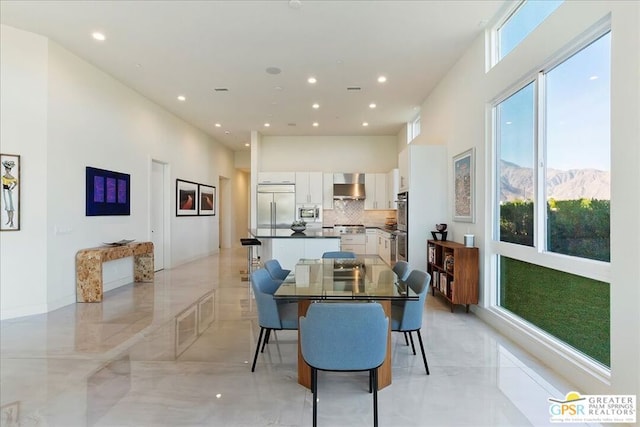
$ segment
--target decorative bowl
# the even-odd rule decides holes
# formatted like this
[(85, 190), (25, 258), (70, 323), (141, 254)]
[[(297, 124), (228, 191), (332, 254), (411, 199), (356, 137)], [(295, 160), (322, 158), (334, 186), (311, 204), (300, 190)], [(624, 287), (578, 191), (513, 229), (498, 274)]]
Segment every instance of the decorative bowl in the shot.
[(436, 224), (436, 230), (440, 232), (442, 232), (446, 230), (447, 228), (447, 224), (441, 223), (443, 224)]
[(306, 228), (306, 226), (304, 225), (293, 225), (289, 228), (295, 232), (303, 232)]

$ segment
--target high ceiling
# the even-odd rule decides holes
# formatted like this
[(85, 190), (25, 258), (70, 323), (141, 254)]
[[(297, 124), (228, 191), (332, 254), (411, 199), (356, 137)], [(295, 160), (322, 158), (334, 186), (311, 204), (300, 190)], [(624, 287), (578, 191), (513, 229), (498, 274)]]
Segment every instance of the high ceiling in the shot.
[[(4, 24), (46, 36), (236, 151), (245, 149), (252, 129), (268, 135), (396, 135), (403, 124), (415, 117), (422, 102), (442, 77), (505, 4), (505, 0), (431, 1), (309, 1), (305, 0), (225, 1), (2, 1), (0, 5), (0, 21)], [(107, 40), (97, 42), (91, 35), (97, 31), (103, 33)], [(317, 84), (307, 83), (309, 76), (317, 77)], [(380, 75), (388, 77), (385, 83), (376, 82)], [(186, 101), (178, 101), (178, 95), (186, 96)]]

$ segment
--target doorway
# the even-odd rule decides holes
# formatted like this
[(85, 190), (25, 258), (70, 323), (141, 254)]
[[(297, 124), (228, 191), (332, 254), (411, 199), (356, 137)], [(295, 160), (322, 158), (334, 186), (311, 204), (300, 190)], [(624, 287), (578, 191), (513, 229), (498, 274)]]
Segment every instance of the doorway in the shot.
[(168, 181), (169, 173), (169, 164), (152, 159), (150, 194), (150, 230), (151, 240), (154, 245), (154, 270), (157, 271), (163, 270), (168, 264), (169, 244), (168, 240), (169, 234), (169, 204), (170, 198)]

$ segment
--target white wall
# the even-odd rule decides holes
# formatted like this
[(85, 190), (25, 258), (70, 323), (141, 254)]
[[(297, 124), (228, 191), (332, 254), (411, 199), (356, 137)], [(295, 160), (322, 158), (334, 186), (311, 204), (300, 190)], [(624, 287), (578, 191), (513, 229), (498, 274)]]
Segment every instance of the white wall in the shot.
[(48, 85), (47, 73), (48, 43), (46, 38), (0, 25), (0, 149), (2, 153), (17, 154), (21, 156), (20, 196), (20, 231), (0, 232), (0, 311), (3, 317), (13, 317), (22, 313), (41, 312), (46, 310), (47, 304), (46, 282), (47, 268), (47, 240), (46, 235), (47, 198), (42, 196), (47, 190), (47, 110), (46, 105)]
[[(203, 133), (56, 44), (28, 33), (2, 26), (2, 139), (12, 140), (19, 134), (23, 140), (6, 151), (22, 155), (24, 163), (21, 178), (24, 197), (22, 229), (9, 240), (12, 250), (4, 250), (5, 237), (3, 232), (2, 269), (2, 318), (47, 311), (75, 302), (75, 254), (79, 249), (98, 246), (103, 242), (128, 238), (143, 241), (150, 240), (150, 179), (152, 158), (170, 164), (170, 201), (171, 258), (173, 266), (216, 252), (219, 246), (218, 216), (175, 217), (175, 178), (218, 186), (219, 176), (235, 178), (233, 153)], [(131, 216), (85, 217), (85, 166), (91, 166), (131, 174)], [(105, 263), (104, 278), (125, 283), (132, 281), (131, 269), (126, 268), (128, 262)], [(38, 138), (24, 131), (34, 120), (42, 129)], [(6, 72), (23, 64), (32, 64), (32, 73)], [(4, 268), (12, 264), (16, 253), (22, 253), (22, 268)], [(41, 224), (32, 222), (30, 215), (36, 215)], [(5, 90), (16, 86), (26, 91)], [(34, 300), (33, 295), (46, 297), (42, 299)], [(6, 115), (18, 120), (4, 120)], [(37, 259), (25, 254), (38, 254)]]
[[(467, 230), (476, 235), (476, 242), (485, 258), (481, 268), (491, 262), (486, 256), (490, 241), (489, 231), (490, 211), (490, 162), (486, 154), (490, 152), (491, 140), (485, 116), (486, 107), (491, 100), (560, 51), (597, 22), (611, 14), (612, 30), (612, 125), (611, 272), (611, 376), (602, 380), (595, 371), (586, 370), (552, 349), (506, 323), (491, 312), (490, 290), (492, 285), (486, 270), (481, 277), (481, 304), (476, 313), (527, 348), (580, 388), (581, 393), (640, 394), (640, 313), (640, 203), (640, 173), (637, 166), (640, 159), (640, 42), (640, 3), (621, 1), (594, 1), (590, 2), (566, 2), (517, 48), (493, 69), (485, 74), (485, 36), (479, 37), (425, 101), (421, 109), (421, 134), (415, 143), (426, 144), (447, 144), (449, 155), (453, 156), (471, 147), (476, 147), (477, 208), (475, 224), (450, 222), (455, 236), (462, 236)], [(449, 210), (451, 214), (452, 197), (450, 193)], [(449, 164), (449, 180), (452, 173)]]
[(397, 136), (267, 136), (263, 135), (260, 147), (259, 166), (259, 171), (311, 171), (334, 172), (387, 172), (397, 167), (398, 152), (396, 146)]

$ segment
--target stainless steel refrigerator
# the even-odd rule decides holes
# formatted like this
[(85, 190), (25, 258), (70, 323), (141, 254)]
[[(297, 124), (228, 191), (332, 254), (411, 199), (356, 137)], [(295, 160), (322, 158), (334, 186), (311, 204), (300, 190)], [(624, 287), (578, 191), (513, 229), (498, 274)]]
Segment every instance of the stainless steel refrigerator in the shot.
[(257, 228), (289, 228), (295, 220), (295, 185), (287, 184), (270, 184), (268, 185), (258, 185), (257, 190)]

